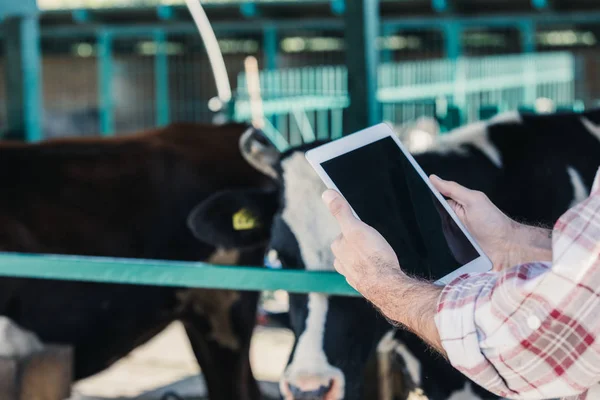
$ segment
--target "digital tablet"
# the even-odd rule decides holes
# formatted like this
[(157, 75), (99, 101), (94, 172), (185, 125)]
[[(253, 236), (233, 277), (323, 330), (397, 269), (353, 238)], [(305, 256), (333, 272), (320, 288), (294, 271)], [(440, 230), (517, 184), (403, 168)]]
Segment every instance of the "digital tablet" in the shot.
[(492, 263), (468, 232), (441, 194), (432, 186), (428, 178), (409, 152), (405, 149), (391, 128), (385, 124), (380, 124), (321, 146), (307, 152), (306, 157), (326, 186), (339, 192), (347, 199), (357, 217), (380, 232), (397, 254), (401, 267), (405, 273), (432, 281), (440, 285), (445, 285), (464, 273), (488, 271), (492, 269)]

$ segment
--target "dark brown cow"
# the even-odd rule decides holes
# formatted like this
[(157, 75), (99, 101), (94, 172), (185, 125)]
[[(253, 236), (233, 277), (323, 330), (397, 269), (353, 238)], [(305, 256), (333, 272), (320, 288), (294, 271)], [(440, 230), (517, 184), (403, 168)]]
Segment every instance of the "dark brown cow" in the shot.
[[(173, 260), (204, 260), (229, 264), (262, 265), (264, 246), (242, 248), (246, 236), (266, 244), (270, 221), (253, 230), (237, 232), (229, 226), (231, 243), (219, 249), (211, 244), (211, 226), (191, 232), (186, 221), (203, 211), (202, 203), (218, 191), (270, 187), (271, 181), (248, 164), (239, 151), (240, 137), (259, 136), (248, 126), (235, 124), (219, 126), (179, 124), (122, 138), (100, 139), (59, 139), (36, 144), (0, 143), (0, 250), (35, 253), (71, 254)], [(182, 320), (206, 379), (211, 400), (256, 399), (260, 396), (249, 365), (249, 349), (258, 293), (179, 289), (159, 287), (4, 278), (0, 282), (0, 314), (10, 318), (26, 329), (35, 332), (44, 342), (69, 343), (75, 346), (75, 377), (82, 378), (100, 371), (155, 335), (175, 319)], [(222, 222), (231, 224), (231, 219)]]

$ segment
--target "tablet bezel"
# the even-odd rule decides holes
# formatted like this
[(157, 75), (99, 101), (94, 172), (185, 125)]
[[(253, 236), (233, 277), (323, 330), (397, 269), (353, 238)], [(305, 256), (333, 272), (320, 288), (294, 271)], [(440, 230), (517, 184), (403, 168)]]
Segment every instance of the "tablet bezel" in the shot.
[[(391, 137), (427, 185), (431, 191), (440, 201), (443, 206), (479, 254), (479, 257), (434, 282), (438, 285), (445, 285), (465, 273), (488, 272), (492, 269), (493, 264), (467, 230), (444, 198), (433, 186), (427, 176), (410, 153), (405, 148), (391, 127), (384, 123), (379, 124), (310, 150), (304, 156), (328, 188), (336, 190), (343, 195), (321, 165), (322, 163), (387, 137)], [(360, 219), (354, 210), (354, 215)]]

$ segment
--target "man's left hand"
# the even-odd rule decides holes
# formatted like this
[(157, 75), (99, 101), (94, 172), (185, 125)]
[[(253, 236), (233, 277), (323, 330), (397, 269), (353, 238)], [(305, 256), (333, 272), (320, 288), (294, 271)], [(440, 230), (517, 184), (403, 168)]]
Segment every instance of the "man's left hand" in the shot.
[(374, 229), (356, 218), (346, 200), (337, 191), (329, 190), (323, 194), (323, 200), (339, 224), (342, 232), (331, 246), (335, 258), (334, 267), (341, 274), (346, 277), (347, 282), (369, 300), (377, 305), (382, 299), (378, 297), (384, 296), (387, 283), (397, 283), (397, 280), (405, 277), (400, 267), (397, 256), (386, 240)]

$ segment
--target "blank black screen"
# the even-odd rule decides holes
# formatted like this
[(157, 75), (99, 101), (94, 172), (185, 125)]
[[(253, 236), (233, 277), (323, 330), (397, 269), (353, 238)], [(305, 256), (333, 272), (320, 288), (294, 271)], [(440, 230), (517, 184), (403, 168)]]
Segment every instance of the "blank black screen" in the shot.
[(396, 253), (403, 271), (411, 275), (434, 281), (441, 278), (478, 257), (478, 253), (441, 204), (392, 138), (387, 137), (322, 163), (321, 165), (343, 195), (348, 201), (362, 221), (376, 229), (390, 244)]

